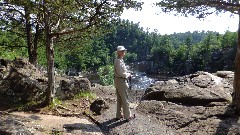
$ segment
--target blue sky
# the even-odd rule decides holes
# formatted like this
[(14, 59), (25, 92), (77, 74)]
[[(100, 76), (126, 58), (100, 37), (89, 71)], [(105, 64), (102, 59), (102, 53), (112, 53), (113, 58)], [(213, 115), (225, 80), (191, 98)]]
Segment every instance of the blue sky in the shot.
[(178, 33), (182, 32), (181, 33), (189, 31), (191, 32), (196, 31), (200, 31), (204, 30), (205, 31), (215, 31), (220, 33), (224, 33), (228, 30), (233, 32), (237, 31), (238, 27), (238, 16), (234, 15), (235, 16), (230, 17), (231, 13), (225, 13), (217, 16), (215, 15), (211, 15), (204, 19), (200, 20), (194, 17), (187, 17), (175, 16), (171, 14), (160, 13), (160, 8), (152, 5), (153, 1), (154, 2), (158, 0), (139, 0), (144, 2), (143, 9), (140, 11), (136, 11), (132, 9), (124, 11), (121, 17), (123, 19), (127, 19), (134, 22), (134, 23), (138, 23), (139, 22), (140, 27), (143, 27), (146, 31), (146, 28), (150, 28), (150, 32), (157, 28), (159, 34), (171, 34), (175, 32)]

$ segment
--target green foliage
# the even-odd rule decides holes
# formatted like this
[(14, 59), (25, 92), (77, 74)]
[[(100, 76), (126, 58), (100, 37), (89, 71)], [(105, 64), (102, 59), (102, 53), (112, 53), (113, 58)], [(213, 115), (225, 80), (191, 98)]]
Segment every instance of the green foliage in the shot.
[(85, 92), (81, 92), (75, 95), (74, 98), (75, 99), (86, 98), (92, 100), (92, 99), (96, 99), (97, 95), (96, 97), (96, 94), (88, 91), (83, 91)]
[(224, 35), (222, 36), (221, 43), (222, 48), (229, 47), (237, 45), (237, 33), (235, 32), (226, 31)]
[(58, 106), (62, 104), (62, 101), (57, 98), (58, 97), (54, 97), (52, 102), (51, 103), (48, 107), (50, 107), (50, 109), (53, 109), (57, 107), (55, 106)]
[[(215, 59), (213, 54), (225, 49), (230, 52), (235, 52), (237, 48), (228, 49), (237, 45), (237, 33), (227, 31), (224, 35), (214, 32), (206, 31), (198, 32), (198, 31), (182, 33), (176, 33), (169, 35), (160, 35), (155, 32), (144, 31), (143, 28), (139, 27), (139, 23), (134, 24), (128, 20), (124, 20), (118, 19), (124, 8), (139, 8), (142, 4), (135, 1), (112, 2), (110, 6), (108, 2), (102, 1), (83, 1), (79, 2), (74, 0), (64, 1), (57, 0), (50, 2), (40, 3), (37, 1), (19, 1), (15, 0), (5, 1), (0, 7), (3, 11), (0, 20), (0, 27), (5, 30), (0, 31), (0, 58), (13, 59), (17, 57), (29, 57), (33, 54), (38, 54), (38, 60), (37, 61), (40, 65), (47, 66), (46, 49), (50, 44), (46, 44), (49, 38), (45, 32), (50, 32), (51, 37), (56, 37), (53, 41), (55, 51), (54, 53), (55, 67), (63, 71), (73, 67), (76, 71), (93, 70), (97, 70), (103, 85), (113, 85), (113, 67), (110, 63), (115, 56), (116, 47), (123, 44), (128, 50), (126, 57), (126, 62), (147, 61), (152, 61), (154, 70), (158, 72), (168, 72), (179, 73), (187, 70), (189, 62), (193, 67), (192, 72), (199, 70), (204, 70), (209, 66), (212, 61), (217, 61), (223, 68), (235, 57), (231, 55), (222, 55), (225, 57)], [(223, 3), (223, 6), (219, 7), (218, 4), (212, 5), (211, 1), (195, 0), (163, 0), (156, 5), (164, 7), (164, 12), (176, 11), (178, 13), (196, 15), (203, 17), (210, 13), (208, 12), (213, 6), (219, 12), (225, 10), (233, 13), (239, 8), (234, 6), (230, 7), (225, 5), (231, 4), (230, 1)], [(47, 10), (52, 14), (47, 18)], [(52, 29), (48, 31), (47, 26)], [(17, 7), (13, 11), (12, 7)], [(236, 4), (236, 1), (231, 2)]]
[[(65, 1), (59, 0), (38, 2), (40, 1), (2, 0), (0, 7), (1, 11), (0, 22), (1, 29), (12, 32), (25, 39), (27, 44), (26, 45), (28, 52), (29, 61), (35, 64), (35, 57), (40, 53), (38, 63), (46, 65), (46, 55), (41, 54), (44, 52), (49, 53), (41, 48), (43, 42), (45, 45), (45, 49), (50, 46), (49, 44), (52, 37), (56, 37), (53, 42), (54, 45), (61, 42), (61, 48), (64, 53), (59, 52), (55, 53), (57, 55), (56, 59), (56, 67), (63, 69), (66, 69), (71, 67), (75, 68), (84, 69), (88, 68), (92, 66), (96, 68), (104, 63), (108, 62), (108, 58), (106, 54), (106, 50), (100, 49), (96, 54), (92, 55), (91, 54), (95, 53), (94, 49), (88, 51), (92, 51), (89, 55), (91, 58), (86, 59), (86, 54), (74, 56), (73, 62), (63, 63), (69, 60), (68, 58), (72, 59), (72, 54), (69, 54), (69, 50), (76, 50), (79, 46), (88, 44), (92, 45), (92, 48), (95, 48), (95, 44), (92, 44), (92, 39), (99, 35), (102, 35), (108, 31), (105, 27), (109, 24), (114, 22), (118, 19), (125, 8), (133, 8), (136, 10), (140, 9), (143, 3), (135, 1), (108, 2), (106, 1), (81, 1), (81, 2), (73, 0)], [(77, 65), (79, 58), (81, 63)]]
[[(87, 41), (83, 42), (76, 40), (78, 41), (70, 42), (63, 46), (69, 46), (66, 51), (62, 51), (62, 47), (64, 47), (60, 45), (56, 47), (55, 58), (55, 66), (63, 70), (68, 70), (66, 69), (72, 68), (76, 69), (78, 71), (84, 71), (91, 68), (92, 70), (96, 70), (99, 66), (105, 65), (110, 62), (109, 50), (106, 46), (101, 36), (97, 37), (97, 35), (94, 39), (90, 39)], [(70, 48), (74, 46), (74, 49)]]
[(4, 31), (0, 31), (0, 57), (3, 57), (1, 58), (12, 60), (16, 58), (23, 57), (27, 57), (27, 49), (25, 45), (26, 45), (25, 40), (23, 38), (19, 38), (16, 34), (9, 32)]
[(98, 70), (98, 74), (100, 77), (100, 79), (103, 85), (113, 85), (114, 83), (114, 66), (112, 65), (107, 65), (105, 66), (101, 66)]
[(14, 49), (7, 48), (3, 47), (0, 46), (0, 51), (1, 49), (0, 53), (0, 57), (5, 59), (14, 60), (16, 58), (22, 58), (27, 57), (26, 54), (27, 50), (26, 52), (26, 48)]
[(61, 105), (62, 103), (63, 102), (56, 97), (54, 97), (53, 102), (53, 104), (57, 105)]
[[(162, 0), (161, 1), (156, 3), (157, 6), (161, 7), (161, 8), (163, 12), (173, 12), (177, 14), (182, 14), (183, 16), (194, 15), (192, 16), (196, 15), (199, 18), (203, 18), (209, 15), (214, 13), (218, 14), (221, 12), (226, 12), (226, 11), (230, 12), (234, 14), (239, 14), (238, 9), (239, 11), (239, 1), (235, 0), (227, 1), (221, 1), (203, 0)], [(215, 10), (215, 11), (213, 10), (214, 8)]]
[(6, 104), (9, 106), (11, 106), (12, 109), (15, 109), (19, 111), (29, 110), (29, 108), (31, 108), (40, 104), (41, 104), (41, 101), (34, 101), (24, 102), (24, 103), (18, 100), (18, 102), (14, 102), (10, 101)]
[(127, 53), (126, 54), (125, 58), (127, 62), (133, 63), (133, 62), (137, 61), (138, 56), (136, 55), (138, 54), (134, 53), (129, 52)]
[[(198, 32), (198, 31), (182, 33), (176, 33), (169, 35), (160, 35), (154, 32), (150, 33), (149, 32), (145, 32), (140, 28), (138, 24), (134, 24), (126, 20), (119, 20), (118, 24), (113, 24), (112, 26), (108, 26), (113, 30), (105, 37), (105, 44), (107, 44), (110, 51), (110, 55), (112, 58), (115, 57), (115, 50), (118, 45), (124, 45), (128, 50), (126, 57), (126, 62), (147, 61), (153, 61), (153, 70), (160, 72), (172, 72), (178, 74), (185, 70), (191, 65), (194, 67), (188, 73), (200, 70), (205, 70), (205, 66), (209, 66), (209, 62), (213, 60), (213, 54), (223, 49), (223, 41), (230, 42), (225, 44), (234, 45), (237, 39), (236, 36), (225, 36), (224, 40), (221, 34), (216, 32), (208, 31), (204, 31)], [(233, 32), (234, 34), (229, 34), (232, 35), (237, 34)], [(228, 58), (233, 59), (229, 56)], [(232, 67), (231, 65), (228, 67)]]
[(4, 58), (5, 59), (14, 60), (17, 56), (17, 55), (14, 50), (0, 48), (1, 52), (0, 53), (0, 57)]
[[(98, 70), (103, 85), (113, 84), (112, 78), (100, 71), (100, 67), (103, 67), (109, 64), (115, 56), (116, 47), (119, 45), (123, 45), (129, 50), (126, 54), (125, 61), (128, 63), (139, 61), (148, 61), (150, 60), (154, 62), (154, 70), (179, 73), (186, 68), (187, 61), (191, 60), (193, 67), (192, 72), (199, 70), (204, 70), (206, 66), (208, 66), (212, 58), (212, 53), (225, 48), (237, 46), (237, 33), (226, 31), (226, 33), (222, 35), (218, 33), (209, 31), (205, 32), (205, 31), (198, 32), (198, 31), (182, 33), (176, 33), (169, 35), (160, 35), (154, 32), (145, 32), (139, 25), (127, 20), (119, 20), (118, 22), (107, 25), (109, 32), (105, 35), (107, 33), (100, 33), (92, 35), (91, 37), (86, 35), (84, 39), (75, 39), (70, 42), (65, 42), (70, 36), (65, 36), (59, 39), (59, 42), (55, 42), (55, 67), (63, 73), (69, 68), (73, 68), (78, 71), (93, 70)], [(3, 46), (3, 42), (8, 45), (12, 45), (10, 38), (17, 39), (17, 36), (9, 32), (2, 32), (1, 37), (2, 44), (0, 46), (0, 56), (5, 58), (12, 59), (16, 57), (26, 56), (27, 48), (22, 47), (20, 48), (14, 48), (7, 46)], [(38, 52), (37, 50), (38, 58), (38, 64), (42, 65), (46, 67), (46, 52), (42, 42), (39, 42)], [(227, 55), (225, 54), (223, 58), (232, 60), (235, 55)], [(26, 46), (25, 40), (20, 40), (22, 45)], [(224, 60), (221, 61), (220, 65), (224, 65)]]

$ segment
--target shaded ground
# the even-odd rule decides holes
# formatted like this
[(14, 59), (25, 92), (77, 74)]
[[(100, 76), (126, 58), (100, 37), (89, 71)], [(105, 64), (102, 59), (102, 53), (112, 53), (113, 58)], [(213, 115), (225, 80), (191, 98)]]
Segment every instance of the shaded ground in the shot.
[[(44, 134), (59, 133), (65, 135), (72, 134), (93, 135), (91, 134), (122, 135), (144, 135), (148, 134), (153, 135), (181, 135), (186, 134), (205, 135), (207, 133), (217, 135), (221, 135), (225, 134), (234, 135), (234, 133), (238, 133), (240, 129), (237, 124), (240, 118), (236, 117), (228, 118), (228, 116), (233, 114), (225, 112), (224, 106), (217, 106), (215, 110), (210, 106), (205, 109), (201, 106), (191, 107), (185, 107), (172, 103), (168, 103), (164, 101), (140, 101), (144, 91), (134, 90), (129, 91), (129, 93), (131, 112), (136, 115), (136, 118), (129, 122), (123, 119), (117, 121), (115, 118), (116, 108), (115, 87), (108, 86), (104, 87), (99, 85), (94, 86), (91, 91), (94, 92), (99, 96), (104, 98), (110, 105), (109, 109), (103, 111), (101, 115), (95, 115), (89, 111), (90, 100), (82, 99), (66, 100), (62, 102), (62, 106), (57, 107), (58, 112), (53, 111), (49, 108), (43, 108), (35, 111), (38, 112), (14, 112), (10, 114), (5, 114), (1, 112), (0, 120), (4, 122), (4, 114), (6, 117), (5, 124), (6, 126), (8, 122), (9, 128), (14, 124), (22, 125), (23, 128), (15, 129), (18, 131), (29, 131), (34, 134)], [(209, 126), (203, 130), (203, 128), (199, 127), (199, 131), (195, 128), (204, 123)], [(212, 115), (210, 116), (206, 115), (206, 118), (199, 116), (202, 114), (207, 114), (215, 112), (216, 116)], [(197, 111), (198, 114), (192, 115), (191, 111)], [(221, 119), (216, 119), (217, 116)], [(190, 119), (194, 116), (193, 120)], [(172, 116), (170, 117), (164, 117), (166, 116)], [(216, 131), (211, 129), (217, 129)]]
[(170, 135), (175, 133), (160, 123), (155, 122), (157, 121), (152, 120), (150, 116), (147, 116), (138, 112), (133, 108), (131, 110), (132, 113), (135, 114), (136, 118), (128, 122), (125, 120), (124, 119), (118, 120), (115, 119), (115, 114), (116, 108), (114, 104), (113, 104), (109, 107), (111, 108), (102, 114), (102, 115), (95, 117), (101, 124), (104, 130), (105, 135), (106, 134), (110, 134), (129, 135), (157, 135), (161, 134), (162, 135)]

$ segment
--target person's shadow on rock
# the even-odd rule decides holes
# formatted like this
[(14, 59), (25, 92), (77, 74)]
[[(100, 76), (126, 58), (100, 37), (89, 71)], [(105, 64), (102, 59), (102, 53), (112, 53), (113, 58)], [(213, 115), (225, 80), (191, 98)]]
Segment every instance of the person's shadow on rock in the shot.
[(128, 122), (127, 120), (123, 119), (118, 119), (115, 118), (108, 120), (100, 124), (104, 127), (103, 131), (104, 130), (108, 132), (112, 129), (125, 123)]

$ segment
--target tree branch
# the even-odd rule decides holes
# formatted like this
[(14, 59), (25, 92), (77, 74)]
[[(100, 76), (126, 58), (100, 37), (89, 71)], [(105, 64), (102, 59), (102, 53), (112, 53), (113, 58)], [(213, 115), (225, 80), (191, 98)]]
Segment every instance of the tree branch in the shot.
[(90, 28), (90, 27), (95, 25), (96, 23), (97, 25), (96, 20), (97, 16), (100, 15), (101, 17), (101, 9), (103, 5), (107, 3), (107, 0), (104, 0), (102, 3), (97, 6), (95, 10), (95, 14), (89, 18), (89, 22), (88, 20), (89, 24), (85, 27), (80, 29), (74, 29), (74, 30), (70, 28), (66, 28), (57, 33), (52, 33), (51, 35), (52, 37), (57, 36), (69, 34), (72, 34), (78, 32), (82, 32)]
[(18, 48), (22, 47), (27, 48), (27, 46), (15, 45), (13, 46), (12, 44), (11, 46), (7, 45), (0, 45), (1, 47), (10, 48)]

